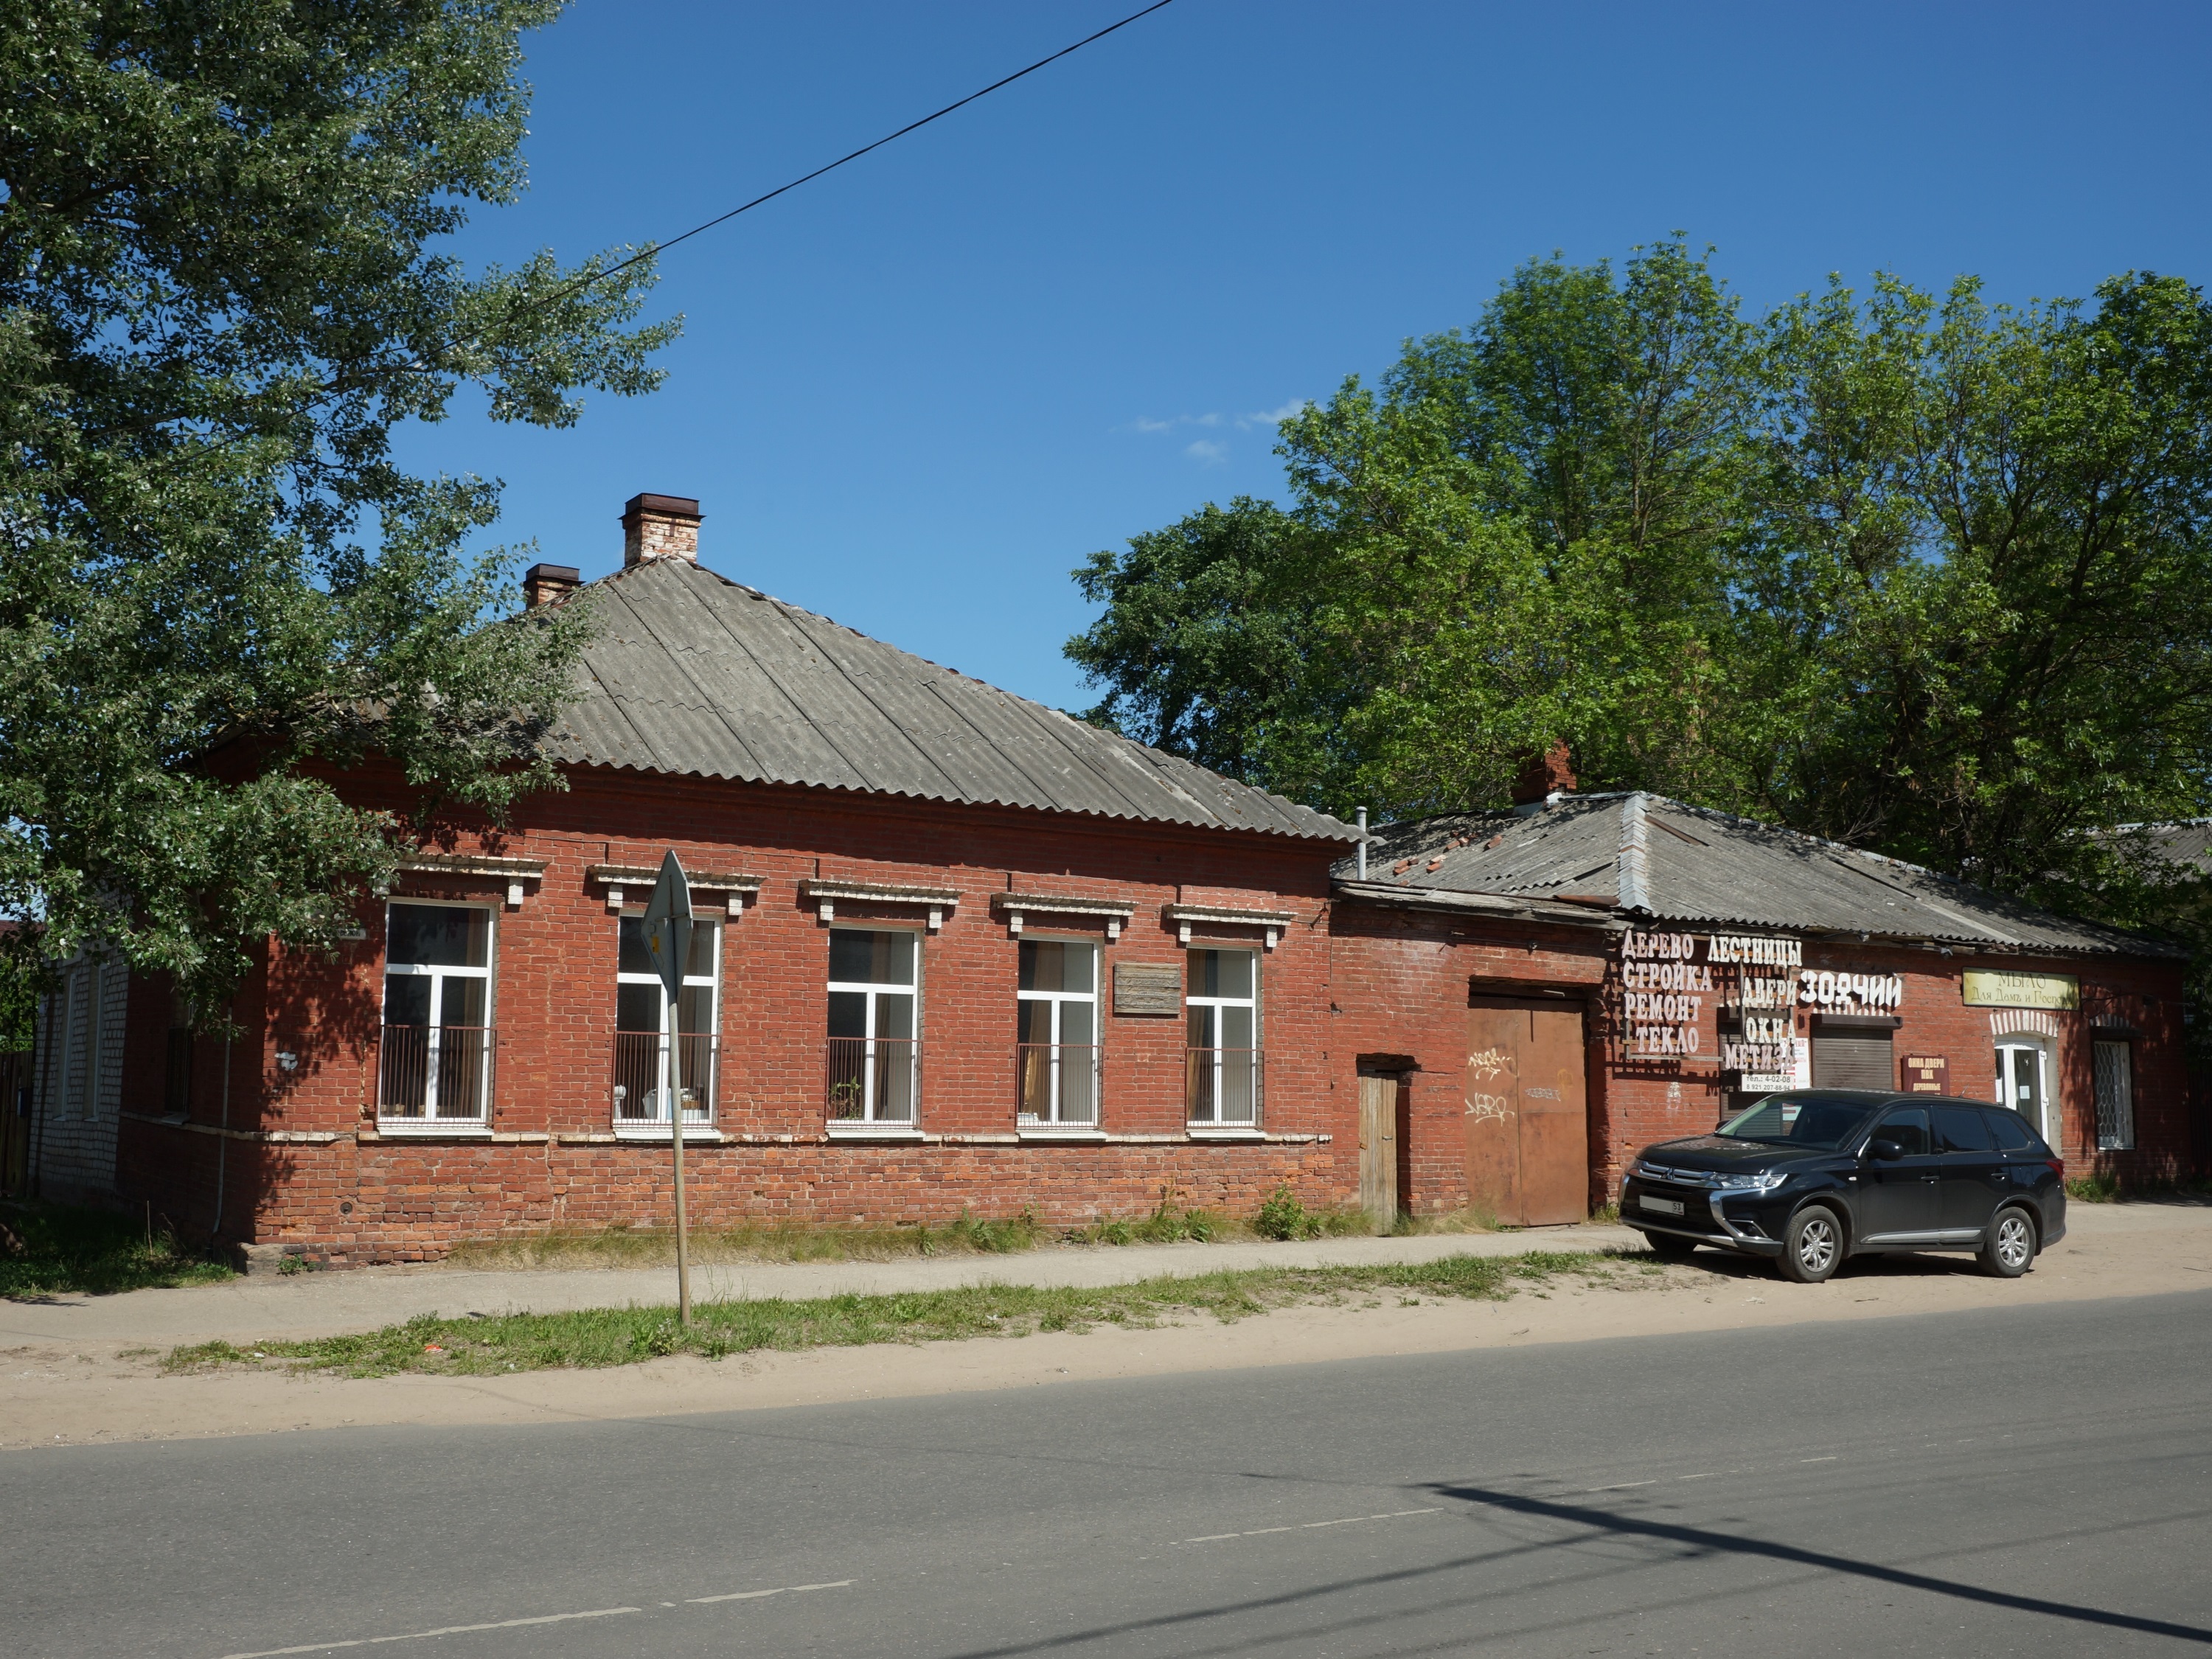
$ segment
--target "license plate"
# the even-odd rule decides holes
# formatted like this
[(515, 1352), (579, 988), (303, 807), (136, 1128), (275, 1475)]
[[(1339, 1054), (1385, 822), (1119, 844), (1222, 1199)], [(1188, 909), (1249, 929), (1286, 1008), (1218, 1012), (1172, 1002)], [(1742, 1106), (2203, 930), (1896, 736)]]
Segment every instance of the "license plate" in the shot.
[(1647, 1211), (1678, 1217), (1684, 1214), (1685, 1207), (1683, 1202), (1662, 1198), (1644, 1195), (1639, 1198), (1640, 1207)]

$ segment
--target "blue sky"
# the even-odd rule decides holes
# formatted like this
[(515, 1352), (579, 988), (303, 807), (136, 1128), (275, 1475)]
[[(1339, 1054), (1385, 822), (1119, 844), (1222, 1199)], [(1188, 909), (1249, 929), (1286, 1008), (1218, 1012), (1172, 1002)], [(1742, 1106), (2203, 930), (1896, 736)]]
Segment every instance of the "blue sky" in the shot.
[[(664, 390), (641, 401), (598, 398), (567, 433), (494, 426), (472, 408), (402, 438), (410, 464), (506, 480), (501, 538), (599, 575), (619, 563), (621, 502), (641, 489), (700, 497), (708, 566), (951, 666), (1063, 708), (1092, 700), (1060, 647), (1090, 617), (1066, 574), (1087, 556), (1217, 498), (1281, 493), (1270, 415), (1388, 366), (1403, 338), (1467, 323), (1516, 263), (1556, 249), (1580, 262), (1684, 230), (1756, 311), (1841, 272), (1856, 283), (1882, 268), (1927, 286), (1979, 272), (1996, 299), (2078, 294), (2128, 268), (2212, 277), (2212, 8), (2203, 6), (1304, 3), (1303, 0), (1178, 0), (1166, 9), (900, 143), (671, 252), (653, 306), (686, 317)], [(458, 251), (510, 264), (547, 245), (563, 256), (675, 234), (1135, 10), (1137, 0), (780, 6), (586, 0), (531, 42), (531, 190), (515, 208), (481, 214)]]

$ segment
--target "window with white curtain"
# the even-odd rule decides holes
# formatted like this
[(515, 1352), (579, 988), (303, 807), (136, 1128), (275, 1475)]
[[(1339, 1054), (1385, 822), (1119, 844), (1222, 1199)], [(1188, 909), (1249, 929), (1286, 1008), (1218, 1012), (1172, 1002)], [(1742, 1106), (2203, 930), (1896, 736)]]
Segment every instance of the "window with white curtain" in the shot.
[(1038, 1125), (1096, 1126), (1098, 1118), (1097, 945), (1085, 941), (1024, 938), (1018, 945), (1018, 1060), (1020, 1121)]
[(1258, 1024), (1257, 958), (1250, 950), (1195, 948), (1187, 951), (1187, 1115), (1190, 1124), (1256, 1127), (1260, 1100), (1261, 1052)]

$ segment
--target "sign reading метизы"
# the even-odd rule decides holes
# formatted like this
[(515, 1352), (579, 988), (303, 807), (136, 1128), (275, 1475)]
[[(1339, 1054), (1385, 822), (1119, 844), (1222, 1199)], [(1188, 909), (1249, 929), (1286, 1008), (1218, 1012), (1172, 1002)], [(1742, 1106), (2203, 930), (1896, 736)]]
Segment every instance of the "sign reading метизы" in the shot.
[(2078, 979), (2074, 975), (2034, 973), (2002, 969), (1967, 969), (1963, 975), (1964, 1002), (1969, 1006), (2076, 1011), (2080, 1005)]

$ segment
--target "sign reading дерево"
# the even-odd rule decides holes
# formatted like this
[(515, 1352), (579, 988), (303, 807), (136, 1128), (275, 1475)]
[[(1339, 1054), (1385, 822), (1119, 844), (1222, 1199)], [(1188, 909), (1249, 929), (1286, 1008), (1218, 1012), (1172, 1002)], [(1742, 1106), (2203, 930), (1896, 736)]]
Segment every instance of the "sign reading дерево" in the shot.
[(1969, 969), (1963, 975), (1964, 1002), (1969, 1006), (2073, 1011), (2080, 1007), (2079, 981), (2075, 975), (2025, 972), (2005, 969)]

